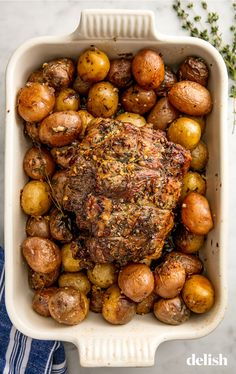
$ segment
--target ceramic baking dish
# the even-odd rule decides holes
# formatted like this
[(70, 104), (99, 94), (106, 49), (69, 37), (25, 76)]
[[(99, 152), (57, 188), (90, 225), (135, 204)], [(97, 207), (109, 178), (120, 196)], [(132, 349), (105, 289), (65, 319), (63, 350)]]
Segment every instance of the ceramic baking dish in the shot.
[[(6, 263), (6, 304), (9, 315), (14, 325), (26, 335), (39, 339), (53, 339), (72, 342), (79, 348), (81, 366), (149, 366), (154, 364), (155, 352), (160, 342), (176, 339), (189, 339), (201, 337), (211, 332), (223, 318), (226, 306), (227, 293), (226, 270), (227, 232), (227, 157), (226, 141), (227, 73), (223, 60), (217, 51), (208, 43), (196, 38), (167, 36), (157, 33), (154, 26), (154, 15), (150, 11), (104, 10), (84, 10), (81, 15), (79, 26), (72, 34), (62, 37), (43, 37), (30, 40), (19, 47), (12, 57), (7, 68), (6, 133), (5, 205), (5, 241)], [(166, 63), (172, 65), (180, 62), (188, 55), (198, 55), (206, 60), (211, 71), (209, 87), (213, 96), (214, 108), (208, 119), (205, 137), (208, 144), (210, 156), (207, 172), (207, 195), (212, 208), (215, 226), (208, 236), (202, 255), (208, 275), (214, 284), (216, 292), (216, 301), (212, 310), (206, 314), (194, 316), (185, 324), (178, 326), (168, 326), (157, 321), (152, 314), (144, 316), (136, 316), (129, 324), (122, 326), (112, 326), (105, 322), (100, 315), (91, 313), (83, 323), (72, 327), (62, 326), (49, 319), (38, 316), (31, 308), (32, 294), (28, 286), (26, 269), (21, 256), (20, 245), (25, 236), (24, 227), (26, 218), (22, 212), (19, 203), (20, 190), (26, 181), (22, 168), (22, 162), (25, 151), (29, 145), (23, 135), (22, 122), (16, 112), (16, 96), (19, 88), (23, 86), (30, 72), (39, 67), (42, 63), (55, 57), (64, 56), (78, 58), (79, 53), (92, 44), (103, 50), (112, 58), (128, 53), (134, 53), (145, 47), (156, 48), (163, 56)]]

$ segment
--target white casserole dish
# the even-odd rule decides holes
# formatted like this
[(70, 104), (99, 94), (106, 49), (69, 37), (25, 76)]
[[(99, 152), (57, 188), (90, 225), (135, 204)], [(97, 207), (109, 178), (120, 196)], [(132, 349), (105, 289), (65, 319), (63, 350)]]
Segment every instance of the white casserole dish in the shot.
[[(172, 37), (159, 34), (155, 30), (153, 13), (148, 11), (104, 10), (87, 10), (82, 12), (80, 23), (75, 33), (62, 37), (43, 37), (30, 40), (19, 47), (12, 57), (7, 68), (6, 131), (5, 198), (5, 242), (6, 264), (6, 304), (9, 315), (14, 325), (26, 335), (39, 339), (52, 339), (72, 342), (78, 346), (81, 366), (149, 366), (154, 364), (155, 352), (161, 342), (174, 339), (189, 339), (202, 337), (214, 330), (224, 316), (227, 301), (226, 262), (227, 240), (227, 156), (226, 142), (227, 100), (227, 72), (221, 56), (211, 45), (199, 39), (187, 37)], [(26, 180), (22, 167), (23, 156), (28, 145), (22, 130), (22, 122), (16, 112), (16, 96), (19, 88), (23, 86), (30, 73), (44, 62), (55, 57), (65, 56), (77, 58), (80, 52), (91, 45), (95, 45), (105, 51), (111, 58), (124, 53), (134, 53), (144, 47), (153, 47), (161, 52), (167, 65), (178, 63), (189, 55), (198, 55), (206, 60), (211, 70), (209, 87), (213, 96), (214, 108), (207, 121), (206, 138), (210, 155), (207, 171), (207, 194), (213, 211), (215, 227), (209, 234), (201, 254), (209, 277), (215, 286), (216, 294), (216, 301), (212, 310), (206, 314), (193, 316), (187, 323), (179, 326), (168, 326), (157, 321), (152, 314), (144, 316), (136, 316), (129, 324), (122, 326), (112, 326), (105, 322), (101, 316), (93, 313), (81, 324), (73, 327), (62, 326), (50, 319), (42, 318), (31, 309), (32, 294), (28, 285), (26, 269), (21, 256), (20, 245), (25, 236), (24, 227), (26, 218), (21, 210), (19, 202), (20, 191)]]

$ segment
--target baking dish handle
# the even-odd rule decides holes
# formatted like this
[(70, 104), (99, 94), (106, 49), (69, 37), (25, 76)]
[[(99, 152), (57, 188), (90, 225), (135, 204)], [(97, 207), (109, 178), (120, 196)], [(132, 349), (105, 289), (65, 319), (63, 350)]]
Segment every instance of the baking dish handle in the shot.
[(153, 11), (143, 10), (124, 10), (120, 9), (116, 10), (112, 9), (100, 9), (96, 10), (92, 9), (82, 11), (79, 25), (75, 31), (70, 35), (72, 40), (87, 39), (97, 39), (110, 38), (115, 40), (118, 39), (126, 39), (135, 38), (148, 40), (157, 39), (155, 28), (155, 20)]

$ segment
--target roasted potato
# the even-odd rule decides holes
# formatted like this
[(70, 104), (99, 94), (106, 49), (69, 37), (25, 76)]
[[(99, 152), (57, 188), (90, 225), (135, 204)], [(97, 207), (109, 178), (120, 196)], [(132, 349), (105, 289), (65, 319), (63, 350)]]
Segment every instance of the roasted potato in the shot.
[(73, 61), (69, 58), (60, 58), (44, 63), (43, 66), (43, 74), (44, 78), (48, 84), (58, 90), (69, 86), (72, 82), (74, 75), (75, 71), (75, 67)]
[(183, 179), (183, 184), (181, 194), (180, 201), (183, 201), (187, 194), (191, 192), (196, 192), (202, 195), (205, 195), (206, 191), (206, 183), (205, 181), (199, 173), (190, 171), (186, 173)]
[(165, 257), (165, 261), (169, 262), (173, 261), (175, 262), (179, 262), (184, 268), (187, 275), (197, 274), (201, 273), (202, 269), (203, 269), (203, 265), (200, 259), (194, 255), (181, 253), (182, 252), (172, 251)]
[(35, 312), (44, 317), (50, 317), (49, 307), (48, 306), (50, 297), (53, 295), (54, 295), (57, 290), (57, 288), (52, 288), (45, 288), (41, 290), (36, 291), (33, 297), (32, 303), (32, 307)]
[(176, 296), (176, 297), (169, 299), (161, 299), (157, 301), (154, 305), (154, 314), (158, 320), (164, 323), (172, 325), (178, 325), (187, 321), (190, 317), (190, 311), (186, 306), (180, 296)]
[(172, 122), (178, 118), (179, 114), (178, 110), (171, 105), (168, 99), (169, 98), (164, 97), (160, 99), (159, 99), (156, 104), (148, 115), (147, 120), (148, 123), (152, 123), (154, 129), (165, 130), (171, 122)]
[(80, 98), (78, 93), (74, 90), (70, 88), (62, 88), (56, 97), (55, 107), (54, 108), (54, 112), (57, 111), (68, 111), (73, 110), (71, 111), (76, 111), (79, 109), (80, 105)]
[(212, 108), (212, 99), (209, 91), (203, 86), (198, 83), (191, 81), (186, 80), (175, 83), (168, 93), (168, 98), (171, 104), (175, 107), (180, 111), (187, 114), (194, 116), (202, 116), (207, 114), (211, 112)]
[(30, 287), (35, 290), (41, 290), (44, 288), (46, 288), (55, 285), (59, 276), (60, 271), (60, 267), (57, 267), (56, 269), (49, 273), (43, 273), (37, 272), (33, 270), (30, 268), (28, 268), (28, 282)]
[(78, 94), (83, 95), (87, 95), (92, 85), (92, 83), (82, 80), (80, 76), (77, 76), (73, 84), (73, 88)]
[(88, 270), (87, 274), (90, 281), (90, 282), (99, 287), (103, 288), (107, 288), (109, 287), (116, 282), (117, 278), (116, 268), (113, 264), (105, 263), (103, 264), (96, 264), (93, 268)]
[(90, 299), (90, 310), (96, 313), (102, 313), (103, 301), (105, 291), (106, 290), (101, 288), (96, 286), (97, 285), (92, 285)]
[(31, 147), (26, 153), (24, 157), (23, 164), (23, 168), (26, 174), (31, 178), (37, 180), (43, 180), (47, 178), (51, 177), (54, 172), (55, 168), (55, 164), (53, 159), (49, 151), (48, 150), (41, 147)]
[(146, 123), (146, 121), (144, 117), (136, 113), (134, 113), (124, 112), (116, 117), (116, 120), (118, 120), (122, 122), (127, 122), (132, 124), (137, 127), (143, 127)]
[(154, 89), (158, 88), (164, 79), (165, 73), (164, 63), (162, 59), (159, 54), (155, 51), (150, 49), (143, 49), (136, 54), (132, 62), (132, 72), (138, 84), (142, 87), (149, 89)]
[(207, 86), (208, 82), (209, 72), (209, 70), (205, 62), (202, 58), (198, 57), (196, 57), (188, 56), (182, 63), (179, 68), (177, 73), (179, 81), (183, 80), (187, 80), (196, 82), (202, 85), (203, 86)]
[(17, 106), (19, 115), (26, 121), (31, 122), (38, 122), (42, 120), (50, 114), (54, 107), (55, 101), (54, 89), (44, 84), (37, 83), (33, 83), (29, 82), (26, 86), (19, 91)]
[(136, 310), (136, 314), (142, 315), (150, 313), (153, 309), (154, 304), (157, 299), (157, 295), (156, 295), (153, 293), (150, 294), (144, 299), (140, 302), (137, 303)]
[(87, 110), (79, 110), (78, 113), (80, 116), (82, 123), (82, 129), (80, 133), (80, 137), (82, 140), (84, 136), (87, 128), (89, 124), (94, 118)]
[(54, 319), (58, 322), (68, 325), (75, 325), (79, 323), (86, 318), (89, 310), (89, 302), (87, 298), (84, 294), (79, 291), (72, 288), (62, 288), (58, 289), (56, 293), (49, 298), (49, 310), (52, 317)]
[(67, 178), (67, 176), (66, 171), (62, 171), (64, 170), (60, 171), (57, 171), (53, 176), (51, 182), (52, 194), (53, 198), (57, 205), (62, 206), (63, 204), (64, 191), (68, 176)]
[(126, 88), (132, 84), (132, 79), (131, 64), (132, 64), (131, 60), (123, 58), (118, 58), (120, 59), (115, 59), (110, 62), (110, 69), (108, 73), (107, 80), (115, 86), (119, 88)]
[(64, 146), (70, 144), (77, 139), (80, 132), (82, 128), (82, 122), (80, 116), (77, 112), (70, 110), (72, 111), (67, 111), (57, 112), (53, 113), (43, 120), (40, 125), (39, 132), (40, 141), (45, 144), (52, 147), (60, 146)]
[(69, 272), (77, 272), (83, 269), (82, 262), (83, 264), (82, 260), (78, 259), (76, 259), (73, 257), (72, 246), (73, 243), (68, 243), (70, 244), (65, 244), (62, 248), (61, 255), (62, 253), (62, 263), (64, 271)]
[(191, 276), (187, 279), (183, 288), (182, 293), (183, 299), (185, 303), (190, 310), (195, 313), (204, 313), (211, 309), (214, 303), (214, 289), (212, 284), (206, 277), (202, 275), (197, 274)]
[(154, 91), (154, 90), (149, 89), (145, 89), (141, 87), (136, 84), (136, 85), (132, 86), (125, 91), (122, 96), (121, 99), (122, 106), (124, 107), (125, 111), (130, 112), (136, 113), (141, 115), (147, 112), (155, 105), (156, 101), (156, 95)]
[(77, 66), (78, 75), (80, 76), (82, 80), (94, 83), (97, 82), (104, 80), (108, 73), (110, 68), (110, 62), (106, 54), (100, 50), (98, 49), (94, 49), (92, 50), (87, 50), (82, 53), (79, 58)]
[(88, 112), (92, 114), (95, 117), (99, 117), (108, 118), (114, 115), (117, 110), (119, 98), (118, 95), (118, 89), (113, 86), (110, 82), (100, 82), (93, 85), (90, 89), (88, 95), (87, 108)]
[(155, 91), (156, 95), (159, 96), (167, 96), (168, 92), (171, 88), (177, 81), (177, 78), (174, 72), (167, 66), (165, 66), (165, 70), (164, 79), (160, 85)]
[(201, 134), (203, 135), (205, 131), (206, 125), (206, 117), (204, 116), (194, 116), (188, 115), (184, 114), (186, 115), (181, 115), (183, 116), (191, 119), (197, 122), (200, 126), (201, 130)]
[(167, 131), (167, 136), (170, 141), (181, 145), (187, 149), (191, 150), (195, 148), (200, 140), (201, 136), (201, 129), (199, 124), (195, 121), (186, 117), (181, 117), (172, 122), (171, 124)]
[(188, 254), (195, 253), (203, 246), (204, 242), (204, 235), (200, 235), (194, 234), (192, 233), (183, 226), (181, 226), (181, 227), (176, 233), (175, 238), (174, 236), (174, 241), (178, 249), (183, 252)]
[(72, 273), (65, 273), (61, 274), (58, 280), (59, 287), (70, 287), (75, 289), (85, 294), (86, 295), (88, 294), (91, 288), (91, 285), (89, 281), (87, 276), (84, 273), (80, 272), (76, 272)]
[(164, 298), (172, 298), (177, 296), (181, 291), (185, 282), (186, 277), (186, 273), (183, 265), (178, 261), (167, 261), (158, 266), (157, 266), (154, 272), (155, 286), (154, 290), (156, 294)]
[(142, 301), (153, 292), (154, 288), (154, 278), (152, 273), (149, 267), (144, 264), (139, 263), (135, 264), (129, 264), (120, 270), (118, 278), (118, 284), (124, 294), (128, 297), (135, 302), (140, 302)]
[(191, 156), (192, 158), (190, 166), (191, 168), (192, 169), (196, 171), (200, 171), (204, 169), (206, 167), (208, 160), (209, 155), (208, 154), (208, 149), (206, 145), (201, 140), (196, 147), (191, 151)]
[(39, 132), (40, 123), (34, 122), (25, 122), (24, 127), (24, 134), (29, 137), (32, 141), (32, 142), (37, 144), (40, 143)]
[(49, 220), (49, 216), (38, 216), (34, 217), (30, 216), (27, 221), (26, 226), (26, 232), (27, 236), (35, 236), (45, 238), (47, 239), (50, 238), (51, 234), (50, 235)]
[(36, 216), (40, 216), (46, 213), (49, 209), (51, 205), (50, 191), (49, 187), (47, 183), (42, 181), (38, 181), (34, 180), (36, 181), (31, 181), (29, 182), (25, 185), (21, 194), (21, 206), (24, 212), (29, 215)]
[(43, 73), (43, 69), (41, 68), (37, 70), (33, 72), (32, 72), (28, 78), (27, 82), (37, 83), (41, 83), (40, 84), (46, 83)]
[(112, 324), (117, 325), (122, 325), (127, 323), (131, 321), (134, 316), (136, 312), (136, 304), (122, 295), (120, 290), (117, 285), (113, 285), (107, 289), (104, 295), (103, 301), (102, 314), (105, 320)]
[(202, 235), (206, 235), (213, 227), (213, 222), (210, 208), (207, 199), (203, 196), (195, 192), (190, 192), (185, 198), (182, 205), (181, 214), (182, 221), (186, 228), (191, 232), (195, 234)]
[(58, 246), (53, 242), (51, 240), (38, 237), (28, 237), (23, 241), (22, 246), (22, 252), (28, 264), (34, 271), (47, 274), (52, 272), (56, 270), (60, 266), (61, 262), (61, 252)]
[(75, 154), (76, 150), (78, 146), (79, 145), (77, 141), (76, 141), (69, 145), (62, 147), (53, 147), (50, 152), (56, 164), (63, 168), (68, 168), (70, 165), (70, 163)]
[(54, 239), (59, 241), (63, 243), (68, 243), (72, 241), (73, 237), (73, 235), (71, 231), (71, 221), (69, 217), (64, 213), (56, 208), (54, 208), (50, 213), (49, 219), (50, 231), (51, 235)]

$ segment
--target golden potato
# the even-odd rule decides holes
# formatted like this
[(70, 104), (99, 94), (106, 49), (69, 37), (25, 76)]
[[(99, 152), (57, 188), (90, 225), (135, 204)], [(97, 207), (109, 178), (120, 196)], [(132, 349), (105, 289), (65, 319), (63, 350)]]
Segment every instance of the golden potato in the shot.
[(185, 254), (180, 252), (175, 251), (172, 251), (165, 257), (165, 261), (169, 262), (173, 261), (175, 262), (179, 262), (184, 268), (187, 275), (198, 274), (199, 272), (200, 274), (203, 269), (203, 265), (201, 261), (197, 256), (189, 254)]
[(203, 196), (195, 192), (192, 192), (187, 195), (183, 201), (181, 212), (181, 217), (183, 223), (189, 231), (195, 234), (202, 235), (206, 235), (213, 227), (213, 222), (210, 208), (207, 199)]
[(87, 50), (82, 53), (79, 58), (77, 66), (77, 70), (79, 75), (82, 79), (82, 80), (90, 82), (98, 82), (104, 80), (108, 73), (110, 68), (110, 62), (106, 54), (100, 50), (98, 49), (95, 49), (91, 50)]
[(152, 123), (154, 129), (165, 130), (171, 122), (172, 122), (178, 118), (179, 114), (178, 110), (172, 106), (166, 97), (162, 97), (164, 98), (159, 99), (155, 106), (153, 107), (151, 111), (148, 115), (147, 120), (148, 123)]
[(24, 134), (30, 138), (33, 142), (34, 143), (40, 143), (39, 132), (40, 123), (34, 122), (25, 122), (24, 125)]
[(190, 317), (190, 311), (186, 306), (180, 296), (176, 296), (176, 297), (169, 299), (161, 299), (157, 301), (154, 305), (154, 314), (158, 320), (164, 323), (172, 325), (178, 325), (187, 321)]
[(181, 115), (183, 116), (191, 119), (197, 122), (198, 122), (199, 126), (200, 124), (201, 129), (201, 133), (203, 136), (204, 131), (205, 133), (206, 121), (205, 116), (194, 116), (188, 115), (184, 114), (186, 115)]
[(30, 287), (35, 290), (41, 290), (44, 288), (50, 287), (56, 283), (59, 276), (60, 271), (60, 267), (57, 267), (56, 269), (49, 273), (43, 273), (37, 272), (33, 270), (30, 268), (28, 268), (28, 282)]
[(195, 253), (203, 246), (204, 242), (204, 235), (193, 234), (183, 226), (177, 231), (177, 232), (174, 238), (174, 241), (178, 249), (183, 252), (188, 254)]
[(202, 275), (197, 274), (191, 276), (187, 279), (183, 288), (182, 293), (183, 299), (185, 303), (190, 310), (195, 313), (204, 313), (211, 309), (214, 303), (214, 289), (212, 284), (206, 277)]
[(110, 69), (107, 78), (108, 81), (119, 88), (125, 88), (131, 85), (132, 81), (132, 79), (131, 64), (132, 64), (131, 60), (123, 58), (118, 58), (120, 59), (115, 59), (110, 62)]
[(117, 285), (113, 285), (107, 289), (104, 295), (103, 301), (102, 314), (105, 320), (112, 324), (117, 325), (122, 325), (127, 323), (131, 321), (134, 316), (136, 312), (136, 304), (122, 295), (120, 290)]
[(76, 93), (76, 91), (70, 88), (65, 88), (61, 89), (56, 98), (55, 106), (54, 108), (54, 112), (57, 111), (68, 111), (73, 110), (71, 111), (76, 111), (79, 109), (80, 105), (80, 98), (78, 93)]
[(61, 274), (58, 280), (59, 287), (70, 287), (75, 289), (87, 295), (91, 288), (91, 285), (89, 281), (87, 276), (84, 273), (80, 272), (76, 272), (72, 273), (65, 273)]
[(73, 89), (78, 93), (81, 95), (87, 95), (92, 85), (92, 83), (82, 80), (80, 76), (77, 76), (73, 84)]
[(91, 293), (90, 298), (90, 310), (96, 313), (102, 313), (103, 301), (104, 295), (106, 290), (96, 286), (97, 285), (92, 285)]
[(55, 164), (53, 159), (49, 151), (46, 149), (39, 147), (31, 147), (26, 153), (24, 157), (23, 164), (23, 168), (25, 172), (30, 178), (38, 180), (43, 180), (49, 177), (51, 177), (54, 172), (55, 168)]
[(87, 274), (90, 281), (91, 282), (95, 285), (102, 288), (107, 288), (109, 287), (116, 282), (117, 278), (117, 276), (116, 269), (114, 265), (109, 263), (105, 263), (103, 264), (95, 264), (94, 268), (88, 270)]
[(156, 95), (154, 91), (155, 90), (145, 89), (141, 87), (136, 84), (136, 85), (129, 87), (122, 95), (121, 99), (121, 103), (125, 110), (125, 111), (130, 112), (136, 113), (141, 115), (147, 112), (155, 105), (156, 101)]
[(72, 241), (73, 237), (73, 235), (71, 231), (71, 219), (64, 213), (60, 210), (56, 208), (54, 208), (50, 213), (49, 219), (50, 231), (52, 238), (63, 243), (68, 243)]
[(100, 82), (93, 85), (89, 91), (88, 95), (87, 108), (88, 112), (92, 114), (95, 117), (99, 117), (108, 118), (115, 114), (116, 110), (117, 112), (119, 98), (118, 95), (118, 89), (113, 86), (110, 82)]
[(209, 70), (205, 62), (202, 58), (198, 57), (188, 56), (182, 63), (179, 68), (177, 73), (180, 81), (183, 80), (188, 80), (196, 82), (202, 85), (203, 86), (207, 86), (208, 82), (209, 72)]
[(172, 298), (178, 295), (181, 291), (185, 282), (186, 276), (185, 270), (183, 266), (180, 262), (176, 261), (167, 261), (158, 266), (157, 266), (154, 272), (155, 286), (154, 290), (156, 294), (164, 298)]
[(55, 293), (57, 290), (57, 288), (47, 288), (40, 290), (36, 291), (33, 297), (32, 303), (32, 307), (35, 312), (44, 317), (50, 317), (49, 307), (48, 306), (50, 297), (55, 294)]
[(207, 146), (201, 140), (196, 147), (191, 151), (191, 156), (192, 158), (190, 166), (191, 168), (192, 169), (196, 171), (200, 171), (204, 169), (206, 167), (208, 160), (209, 157), (208, 150)]
[(77, 139), (82, 127), (82, 122), (80, 116), (77, 112), (71, 110), (67, 111), (57, 112), (53, 113), (43, 120), (40, 125), (39, 132), (40, 141), (45, 144), (52, 147), (59, 146), (64, 146), (70, 144)]
[(62, 248), (61, 255), (62, 253), (62, 263), (64, 271), (69, 272), (77, 272), (83, 269), (82, 262), (83, 264), (82, 260), (78, 259), (74, 259), (73, 255), (72, 248), (73, 243), (68, 243), (70, 244), (65, 244)]
[(129, 264), (120, 270), (118, 278), (118, 284), (124, 294), (132, 300), (136, 302), (140, 302), (142, 301), (153, 292), (154, 286), (154, 278), (152, 273), (149, 267), (144, 264), (139, 263), (135, 264)]
[(89, 302), (87, 298), (84, 294), (79, 291), (72, 288), (66, 288), (62, 288), (58, 289), (56, 293), (50, 297), (49, 302), (49, 310), (52, 317), (54, 319), (58, 322), (68, 325), (75, 325), (79, 323), (85, 319), (88, 314), (89, 310)]
[(200, 116), (205, 115), (211, 112), (212, 108), (212, 100), (210, 92), (203, 86), (198, 83), (191, 81), (186, 80), (175, 83), (171, 89), (168, 94), (168, 98), (171, 104), (175, 107), (180, 111), (187, 114), (194, 116)]
[(87, 128), (89, 124), (94, 118), (87, 110), (79, 110), (78, 113), (80, 116), (82, 123), (82, 129), (80, 133), (80, 138), (83, 138), (85, 134)]
[(136, 310), (136, 314), (142, 315), (150, 313), (153, 309), (154, 304), (158, 297), (153, 293), (152, 293), (140, 302), (137, 303)]
[(155, 91), (156, 95), (159, 96), (167, 96), (168, 93), (172, 86), (177, 82), (177, 78), (175, 73), (172, 71), (170, 67), (166, 66), (165, 65), (165, 70), (164, 79), (160, 85)]
[(43, 74), (44, 78), (48, 84), (58, 90), (67, 87), (72, 83), (75, 71), (75, 67), (73, 61), (69, 58), (59, 58), (54, 60), (47, 62), (43, 64)]
[(29, 182), (25, 185), (21, 194), (21, 206), (24, 212), (29, 215), (36, 216), (40, 216), (46, 213), (49, 209), (51, 205), (50, 190), (48, 185), (46, 182), (38, 181), (34, 180), (36, 181), (31, 181)]
[(146, 123), (146, 121), (144, 117), (136, 113), (124, 112), (116, 117), (116, 120), (118, 120), (122, 122), (127, 122), (132, 124), (137, 127), (143, 127)]
[(49, 218), (49, 216), (40, 216), (32, 217), (32, 216), (28, 218), (26, 225), (26, 232), (27, 236), (36, 236), (44, 238), (50, 238)]
[(47, 274), (52, 272), (60, 266), (61, 262), (61, 252), (58, 246), (53, 242), (51, 240), (38, 237), (29, 237), (23, 241), (22, 246), (22, 252), (28, 264), (34, 271)]
[(181, 117), (172, 122), (171, 124), (167, 131), (167, 134), (168, 140), (181, 145), (187, 149), (191, 150), (195, 148), (200, 140), (201, 136), (201, 129), (199, 124), (195, 121), (186, 117)]
[(37, 83), (32, 83), (28, 82), (26, 86), (19, 91), (18, 100), (17, 106), (19, 115), (26, 121), (31, 122), (38, 122), (42, 120), (50, 114), (53, 109), (55, 102), (55, 97), (53, 88), (43, 84)]
[(143, 49), (136, 54), (132, 62), (132, 72), (136, 80), (139, 85), (148, 89), (154, 89), (158, 88), (164, 79), (165, 73), (164, 63), (158, 52), (150, 49)]
[(206, 183), (205, 181), (199, 173), (190, 171), (186, 173), (183, 179), (183, 184), (181, 192), (180, 201), (183, 201), (187, 194), (191, 192), (196, 192), (202, 195), (205, 195), (206, 191)]
[(66, 171), (62, 171), (64, 170), (60, 171), (57, 171), (53, 176), (51, 182), (52, 193), (53, 199), (57, 204), (57, 205), (62, 206), (63, 204), (63, 200), (65, 187), (68, 179)]

